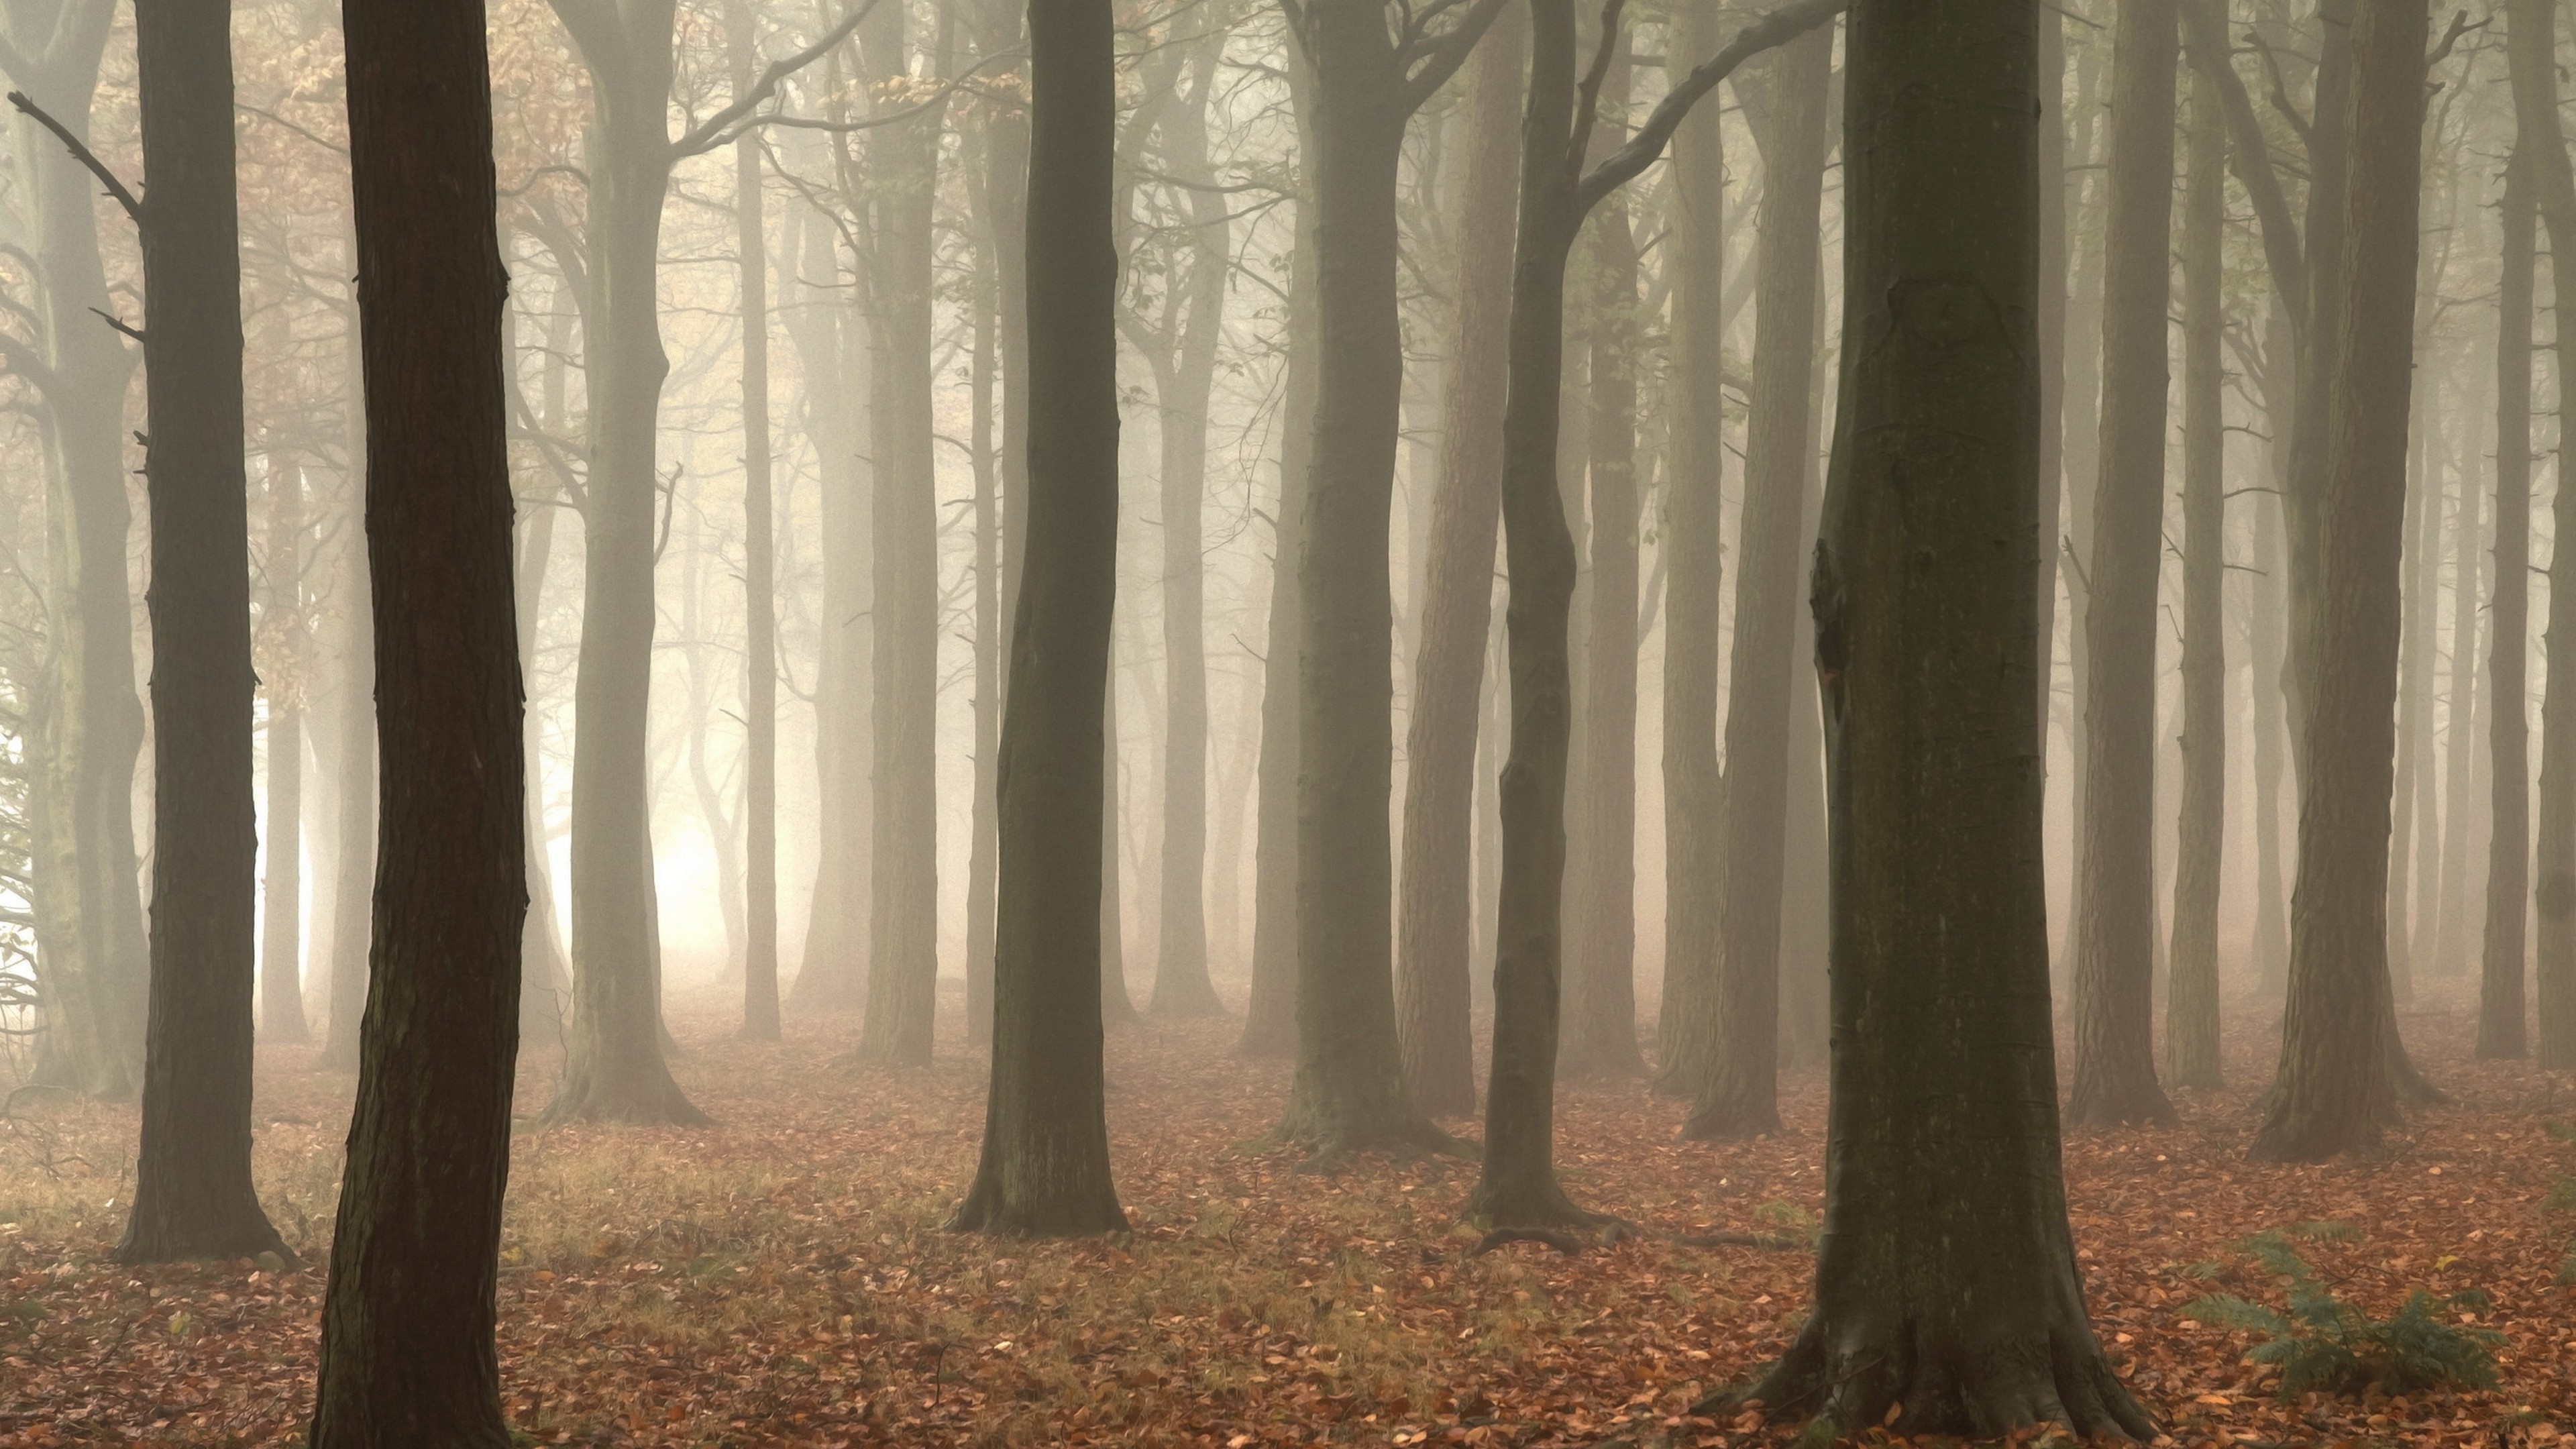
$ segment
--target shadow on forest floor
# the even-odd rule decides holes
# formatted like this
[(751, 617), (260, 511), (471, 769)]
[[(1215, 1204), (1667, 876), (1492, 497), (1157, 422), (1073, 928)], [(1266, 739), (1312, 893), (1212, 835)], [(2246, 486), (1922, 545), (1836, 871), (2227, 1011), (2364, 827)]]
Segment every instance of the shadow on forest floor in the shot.
[[(1675, 1417), (1706, 1388), (1744, 1377), (1781, 1348), (1803, 1312), (1811, 1260), (1803, 1252), (1691, 1248), (1649, 1237), (1568, 1259), (1535, 1244), (1470, 1258), (1477, 1237), (1452, 1221), (1476, 1169), (1455, 1159), (1370, 1162), (1332, 1177), (1298, 1174), (1296, 1153), (1248, 1151), (1285, 1100), (1286, 1065), (1232, 1056), (1233, 1023), (1153, 1024), (1111, 1035), (1110, 1100), (1120, 1188), (1137, 1231), (1121, 1242), (1000, 1243), (938, 1230), (972, 1168), (981, 1124), (982, 1057), (951, 1035), (938, 1067), (905, 1075), (836, 1067), (856, 1023), (810, 1020), (773, 1046), (734, 1042), (724, 999), (710, 992), (675, 1005), (679, 1079), (717, 1124), (705, 1129), (567, 1129), (519, 1137), (499, 1291), (502, 1367), (511, 1420), (534, 1442), (613, 1445), (1091, 1443), (1247, 1446), (1272, 1443), (1735, 1444), (1787, 1438), (1784, 1431)], [(2245, 1162), (2252, 1094), (2268, 1073), (2278, 1014), (2230, 1001), (2229, 1091), (2180, 1093), (2181, 1126), (2069, 1138), (2070, 1197), (2096, 1325), (2139, 1394), (2180, 1443), (2552, 1443), (2576, 1378), (2576, 1291), (2553, 1283), (2576, 1218), (2541, 1206), (2576, 1154), (2541, 1124), (2576, 1117), (2576, 1088), (2522, 1064), (2470, 1063), (2467, 984), (2440, 981), (2404, 1017), (2416, 1057), (2460, 1105), (2419, 1113), (2376, 1159), (2291, 1169)], [(262, 1199), (311, 1268), (276, 1274), (245, 1262), (131, 1270), (103, 1261), (122, 1223), (133, 1109), (24, 1098), (0, 1131), (0, 1447), (89, 1442), (274, 1443), (298, 1438), (309, 1405), (319, 1296), (351, 1079), (313, 1073), (308, 1048), (262, 1048), (256, 1121)], [(2181, 1306), (2211, 1289), (2275, 1296), (2233, 1247), (2261, 1229), (2324, 1219), (2357, 1225), (2357, 1239), (2318, 1242), (2309, 1256), (2340, 1297), (2384, 1313), (2412, 1287), (2487, 1290), (2506, 1339), (2498, 1393), (2279, 1404), (2233, 1334), (2186, 1319)], [(1822, 1078), (1811, 1070), (1785, 1082), (1788, 1138), (1710, 1146), (1673, 1139), (1684, 1108), (1631, 1082), (1569, 1084), (1560, 1109), (1561, 1158), (1577, 1198), (1662, 1233), (1757, 1229), (1819, 1208)], [(521, 1111), (540, 1107), (558, 1064), (550, 1046), (523, 1063)]]

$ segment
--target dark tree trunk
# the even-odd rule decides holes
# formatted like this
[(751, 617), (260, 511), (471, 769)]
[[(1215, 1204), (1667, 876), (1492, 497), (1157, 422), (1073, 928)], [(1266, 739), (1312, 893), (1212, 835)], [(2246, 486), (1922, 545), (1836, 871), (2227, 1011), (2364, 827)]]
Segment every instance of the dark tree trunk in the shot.
[(1117, 571), (1119, 413), (1115, 361), (1119, 271), (1110, 218), (1116, 108), (1115, 28), (1110, 0), (1073, 0), (1031, 7), (1031, 137), (1028, 188), (1029, 508), (1000, 771), (1000, 846), (993, 1067), (981, 1164), (951, 1226), (1017, 1234), (1088, 1234), (1127, 1227), (1112, 1181), (1104, 1113), (1100, 1003), (1104, 721)]
[[(939, 633), (937, 514), (931, 362), (934, 252), (933, 215), (941, 110), (866, 133), (872, 248), (865, 271), (873, 348), (871, 376), (873, 550), (875, 555), (872, 873), (866, 1009), (856, 1056), (886, 1066), (924, 1065), (931, 1059), (937, 985), (936, 766), (937, 641)], [(905, 12), (901, 5), (883, 5), (859, 31), (866, 70), (881, 82), (909, 74)]]
[(2221, 1086), (2218, 933), (2226, 806), (2226, 669), (2223, 606), (2225, 521), (2222, 347), (2225, 129), (2212, 87), (2204, 76), (2194, 81), (2188, 127), (2189, 147), (2181, 241), (2183, 300), (2183, 558), (2182, 765), (2167, 1003), (2166, 1072), (2173, 1086), (2202, 1088)]
[(268, 586), (263, 615), (276, 677), (265, 682), (269, 685), (267, 837), (264, 853), (260, 1034), (274, 1042), (300, 1044), (310, 1039), (302, 996), (302, 847), (304, 704), (308, 692), (306, 634), (303, 617), (301, 541), (304, 530), (301, 465), (292, 455), (276, 452), (268, 460), (269, 538), (262, 565)]
[(2172, 1121), (2172, 1109), (2157, 1082), (2153, 1042), (2155, 689), (2168, 377), (2167, 329), (2178, 41), (2174, 0), (2121, 0), (2115, 43), (2103, 319), (2102, 437), (2084, 620), (2089, 654), (2084, 694), (2086, 792), (2079, 832), (2073, 1083), (2066, 1116), (2079, 1125)]
[(143, 0), (136, 12), (137, 84), (149, 201), (139, 218), (148, 313), (146, 482), (151, 526), (149, 614), (153, 643), (154, 774), (151, 969), (141, 1128), (131, 1215), (116, 1257), (130, 1263), (288, 1251), (259, 1206), (250, 1171), (253, 1046), (255, 816), (252, 777), (253, 700), (230, 7), (179, 0)]
[[(775, 1041), (780, 1035), (776, 861), (776, 635), (768, 352), (767, 251), (759, 142), (747, 136), (735, 144), (735, 201), (742, 337), (746, 639), (744, 716), (746, 728), (744, 801), (745, 867), (744, 1038)], [(729, 58), (735, 95), (748, 93), (759, 67), (753, 13), (748, 0), (734, 0), (727, 8)]]
[(2527, 643), (2531, 483), (2531, 402), (2536, 213), (2530, 163), (2519, 145), (2505, 168), (2497, 348), (2495, 572), (2489, 604), (2489, 734), (2491, 797), (2477, 1054), (2482, 1058), (2521, 1058), (2526, 1051), (2526, 917), (2529, 894), (2529, 819)]
[(1831, 30), (1821, 30), (1780, 51), (1766, 66), (1769, 116), (1762, 142), (1765, 178), (1757, 264), (1760, 269), (1727, 720), (1721, 964), (1717, 1016), (1720, 1033), (1715, 1065), (1683, 1130), (1693, 1137), (1738, 1137), (1778, 1131), (1777, 1090), (1781, 917), (1790, 770), (1788, 755), (1797, 583), (1811, 446), (1811, 383), (1821, 251), (1820, 221), (1832, 48)]
[[(1665, 852), (1664, 972), (1657, 1027), (1657, 1092), (1697, 1098), (1715, 1063), (1724, 784), (1716, 748), (1717, 686), (1721, 646), (1723, 463), (1726, 451), (1723, 338), (1725, 156), (1719, 111), (1696, 108), (1675, 132), (1672, 162), (1670, 370), (1666, 411), (1670, 453), (1662, 548), (1667, 565), (1662, 721)], [(1674, 15), (1670, 51), (1681, 59), (1708, 55), (1719, 43), (1716, 7), (1686, 4)]]
[(1445, 441), (1433, 502), (1408, 732), (1397, 972), (1399, 1027), (1407, 1089), (1417, 1110), (1434, 1117), (1467, 1115), (1475, 1109), (1471, 999), (1472, 826), (1502, 467), (1501, 415), (1507, 381), (1512, 225), (1519, 159), (1517, 117), (1527, 49), (1526, 21), (1516, 9), (1499, 18), (1471, 62), (1462, 118), (1466, 151), (1455, 211), (1457, 321), (1441, 427)]
[(496, 1263), (509, 1152), (526, 874), (521, 684), (513, 594), (511, 494), (504, 409), (502, 323), (507, 284), (491, 222), (495, 188), (483, 10), (475, 3), (353, 0), (345, 9), (368, 422), (368, 515), (385, 769), (378, 928), (358, 1090), (324, 1307), (317, 1401), (308, 1441), (318, 1449), (387, 1449), (426, 1444), (508, 1446), (494, 1347)]
[[(2543, 700), (2540, 772), (2532, 868), (2537, 930), (2535, 965), (2537, 1017), (2536, 1062), (2546, 1069), (2576, 1068), (2576, 690), (2551, 687)], [(2563, 302), (2576, 298), (2576, 167), (2572, 169), (2557, 107), (2554, 6), (2517, 0), (2507, 9), (2511, 28), (2508, 49), (2518, 121), (2515, 158), (2527, 167), (2537, 209), (2549, 233), (2553, 295)], [(2552, 553), (2546, 641), (2549, 680), (2576, 679), (2576, 548)], [(2555, 537), (2576, 539), (2576, 488), (2559, 487), (2553, 511)], [(2563, 345), (2557, 375), (2561, 414), (2576, 397), (2576, 381), (2567, 378)], [(2504, 750), (2498, 747), (2497, 790), (2505, 788)], [(2566, 447), (2562, 431), (2559, 475), (2565, 477)]]
[[(1533, 43), (1513, 281), (1502, 503), (1509, 588), (1507, 610), (1512, 729), (1502, 780), (1503, 861), (1495, 975), (1496, 1002), (1482, 1172), (1465, 1211), (1474, 1220), (1519, 1227), (1597, 1221), (1566, 1197), (1553, 1166), (1553, 1116), (1560, 1001), (1567, 761), (1574, 693), (1567, 645), (1577, 563), (1557, 481), (1566, 262), (1587, 211), (1653, 161), (1687, 110), (1744, 60), (1824, 25), (1843, 9), (1842, 0), (1802, 0), (1759, 19), (1675, 83), (1636, 136), (1586, 171), (1600, 59), (1577, 86), (1574, 0), (1531, 0)], [(1615, 3), (1603, 12), (1602, 57), (1627, 44)]]
[(2082, 1435), (2151, 1432), (2088, 1325), (2063, 1196), (2050, 1017), (2034, 689), (2038, 404), (2035, 28), (2033, 0), (1860, 0), (1846, 41), (1847, 314), (1837, 435), (1812, 588), (1827, 743), (1833, 885), (1833, 1050), (1825, 1213), (1813, 1312), (1785, 1357), (1753, 1391), (1771, 1414), (1811, 1409), (1842, 1434), (1899, 1422), (1908, 1434), (2000, 1435), (2020, 1425), (2056, 1420)]
[(1409, 118), (1456, 67), (1499, 3), (1463, 7), (1454, 26), (1429, 37), (1408, 29), (1400, 44), (1382, 0), (1319, 0), (1302, 10), (1301, 44), (1313, 70), (1307, 163), (1315, 204), (1317, 331), (1321, 358), (1312, 426), (1300, 570), (1297, 810), (1297, 1072), (1282, 1136), (1313, 1145), (1322, 1160), (1370, 1147), (1444, 1146), (1451, 1140), (1413, 1107), (1403, 1083), (1392, 974), (1392, 858), (1388, 819), (1392, 754), (1390, 515), (1403, 369), (1398, 309), (1397, 169)]
[[(92, 309), (111, 311), (99, 241), (95, 184), (85, 167), (26, 116), (16, 116), (13, 142), (19, 201), (31, 229), (41, 360), (10, 363), (21, 376), (40, 369), (46, 415), (46, 659), (43, 714), (30, 786), (37, 923), (49, 1031), (39, 1043), (36, 1080), (102, 1099), (131, 1099), (143, 1073), (148, 967), (133, 815), (133, 783), (145, 725), (135, 686), (124, 411), (136, 357)], [(109, 0), (74, 0), (62, 5), (12, 4), (0, 10), (19, 62), (8, 77), (76, 135), (88, 135), (103, 51), (118, 7)]]
[(2395, 1115), (2393, 1005), (2388, 994), (2385, 919), (2414, 306), (2427, 0), (2358, 0), (2355, 10), (2345, 193), (2348, 220), (2323, 493), (2318, 497), (2320, 565), (2299, 830), (2299, 872), (2292, 902), (2292, 951), (2279, 1076), (2251, 1153), (2267, 1160), (2315, 1161), (2370, 1143)]
[[(1625, 197), (1613, 196), (1589, 220), (1586, 416), (1575, 467), (1563, 477), (1571, 511), (1586, 522), (1576, 546), (1589, 559), (1570, 629), (1581, 640), (1572, 682), (1578, 706), (1573, 736), (1564, 970), (1566, 993), (1561, 1069), (1568, 1076), (1639, 1076), (1645, 1067), (1637, 1038), (1634, 968), (1635, 757), (1640, 507), (1636, 463), (1639, 375), (1639, 252)], [(1590, 144), (1598, 156), (1625, 139), (1634, 65), (1619, 51), (1605, 74)]]

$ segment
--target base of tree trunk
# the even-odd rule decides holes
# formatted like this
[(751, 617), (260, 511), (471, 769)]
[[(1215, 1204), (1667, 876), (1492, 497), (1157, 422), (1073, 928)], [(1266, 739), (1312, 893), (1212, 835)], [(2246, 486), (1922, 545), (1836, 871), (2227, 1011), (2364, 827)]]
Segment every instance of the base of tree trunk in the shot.
[(978, 1232), (1007, 1237), (1076, 1237), (1127, 1233), (1131, 1228), (1106, 1171), (1085, 1170), (1078, 1162), (1067, 1160), (1043, 1171), (997, 1172), (989, 1162), (980, 1168), (968, 1194), (944, 1225), (949, 1231)]
[[(1626, 1226), (1623, 1219), (1581, 1208), (1564, 1191), (1553, 1170), (1533, 1175), (1515, 1175), (1515, 1180), (1499, 1184), (1481, 1179), (1460, 1213), (1461, 1220), (1488, 1231), (1488, 1246), (1498, 1246), (1514, 1232), (1536, 1234), (1549, 1229), (1587, 1229)], [(1533, 1240), (1546, 1241), (1564, 1251), (1571, 1251), (1553, 1237), (1533, 1236)]]
[(297, 1254), (286, 1245), (245, 1186), (240, 1200), (220, 1208), (199, 1202), (163, 1202), (158, 1206), (140, 1196), (124, 1237), (111, 1256), (112, 1261), (130, 1265), (216, 1259), (250, 1258), (272, 1252), (291, 1266), (300, 1262)]
[(1685, 1140), (1733, 1140), (1782, 1135), (1784, 1130), (1777, 1111), (1776, 1097), (1770, 1092), (1727, 1091), (1722, 1080), (1697, 1103), (1678, 1135)]
[(2080, 1437), (2148, 1441), (2157, 1427), (2115, 1375), (2086, 1324), (2056, 1325), (2025, 1339), (1971, 1344), (1932, 1341), (1927, 1323), (1857, 1312), (1847, 1315), (1820, 1308), (1785, 1355), (1750, 1390), (1718, 1394), (1691, 1407), (1692, 1415), (1728, 1415), (1757, 1402), (1771, 1418), (1806, 1412), (1841, 1436), (1883, 1426), (1912, 1438), (1936, 1433), (1995, 1438), (2030, 1425), (2061, 1424)]
[(1226, 1016), (1227, 1010), (1202, 963), (1195, 969), (1158, 969), (1149, 1006), (1151, 1015), (1163, 1019), (1203, 1019)]
[(2127, 1080), (2111, 1081), (2098, 1076), (2080, 1086), (2069, 1098), (2065, 1107), (2064, 1124), (2071, 1127), (2094, 1127), (2173, 1126), (2178, 1120), (2175, 1109), (2150, 1070), (2129, 1074)]
[(714, 1120), (693, 1105), (666, 1072), (659, 1079), (612, 1083), (590, 1074), (567, 1074), (555, 1096), (538, 1119), (539, 1126), (555, 1126), (575, 1122), (694, 1126), (710, 1126)]
[(1480, 1154), (1477, 1144), (1451, 1134), (1408, 1106), (1361, 1113), (1337, 1113), (1329, 1120), (1302, 1104), (1292, 1104), (1288, 1118), (1263, 1140), (1269, 1146), (1306, 1146), (1311, 1153), (1299, 1170), (1312, 1173), (1338, 1170), (1363, 1153), (1381, 1152), (1403, 1160), (1429, 1155), (1452, 1155), (1473, 1160)]

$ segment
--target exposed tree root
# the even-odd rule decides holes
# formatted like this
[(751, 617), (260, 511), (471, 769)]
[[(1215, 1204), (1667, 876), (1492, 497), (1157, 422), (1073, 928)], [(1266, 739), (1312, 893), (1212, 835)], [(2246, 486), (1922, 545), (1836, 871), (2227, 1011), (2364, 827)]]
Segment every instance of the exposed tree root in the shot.
[(1919, 1342), (1920, 1324), (1889, 1323), (1857, 1336), (1853, 1324), (1827, 1325), (1813, 1318), (1786, 1355), (1750, 1388), (1722, 1391), (1691, 1406), (1692, 1415), (1720, 1416), (1759, 1406), (1774, 1418), (1808, 1412), (1840, 1435), (1883, 1426), (1910, 1437), (1932, 1434), (1994, 1438), (2031, 1425), (2060, 1424), (2080, 1437), (2149, 1441), (2159, 1429), (2113, 1372), (2088, 1331), (2048, 1331), (2041, 1337), (1978, 1345)]

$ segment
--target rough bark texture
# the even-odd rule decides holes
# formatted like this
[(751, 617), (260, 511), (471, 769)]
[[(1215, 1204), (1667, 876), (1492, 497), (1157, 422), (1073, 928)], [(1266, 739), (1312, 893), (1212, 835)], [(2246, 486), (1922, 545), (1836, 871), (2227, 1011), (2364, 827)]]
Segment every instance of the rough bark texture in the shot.
[(2322, 495), (2316, 632), (2299, 828), (2299, 871), (2292, 901), (2292, 949), (2279, 1076), (2251, 1152), (2269, 1160), (2317, 1161), (2372, 1142), (2395, 1114), (2385, 918), (2413, 326), (2427, 0), (2357, 0), (2354, 23), (2341, 314)]
[(494, 1348), (496, 1264), (508, 1164), (525, 891), (521, 681), (512, 576), (512, 499), (504, 413), (502, 319), (507, 283), (490, 218), (495, 199), (483, 8), (467, 0), (351, 0), (345, 9), (369, 443), (367, 532), (374, 581), (385, 773), (373, 984), (324, 1309), (317, 1400), (308, 1441), (318, 1449), (509, 1445)]
[(1834, 1039), (1825, 1214), (1813, 1312), (1783, 1360), (1753, 1392), (1774, 1412), (1812, 1409), (1842, 1434), (1896, 1421), (1910, 1434), (1998, 1435), (2030, 1422), (2061, 1421), (2080, 1434), (2152, 1432), (2091, 1333), (2064, 1207), (2050, 1022), (2034, 674), (2037, 361), (2036, 5), (2029, 0), (1860, 0), (1847, 39), (1847, 319), (1837, 436), (1812, 589), (1825, 717), (1832, 830)]
[(2518, 1058), (2526, 1054), (2526, 905), (2529, 890), (2528, 653), (2532, 364), (2536, 213), (2529, 161), (2518, 155), (2506, 165), (2498, 310), (2494, 544), (2495, 574), (2489, 601), (2489, 736), (2491, 795), (2477, 1052), (2481, 1058)]
[(2101, 445), (2085, 615), (2088, 661), (2084, 692), (2086, 794), (2079, 832), (2073, 1085), (2066, 1110), (2070, 1122), (2093, 1125), (2171, 1121), (2173, 1111), (2157, 1081), (2153, 1043), (2155, 690), (2167, 400), (2167, 322), (2178, 43), (2174, 0), (2121, 0), (2115, 41), (2104, 286)]
[(2182, 241), (2183, 327), (2183, 729), (2165, 1050), (2167, 1079), (2177, 1088), (2221, 1086), (2218, 933), (2225, 823), (2226, 691), (2225, 627), (2222, 620), (2225, 534), (2222, 344), (2225, 129), (2207, 78), (2198, 78), (2192, 88)]
[(1765, 181), (1760, 223), (1758, 295), (1727, 719), (1721, 956), (1717, 1017), (1720, 1035), (1715, 1064), (1682, 1131), (1693, 1137), (1733, 1137), (1776, 1132), (1781, 918), (1788, 802), (1790, 722), (1798, 567), (1811, 446), (1811, 378), (1821, 260), (1820, 219), (1833, 36), (1827, 28), (1795, 42), (1766, 61), (1767, 125), (1760, 129)]
[(1407, 1089), (1416, 1108), (1432, 1117), (1466, 1115), (1476, 1107), (1470, 1015), (1473, 811), (1504, 452), (1502, 432), (1519, 140), (1517, 121), (1527, 47), (1526, 22), (1516, 8), (1501, 17), (1470, 63), (1463, 117), (1465, 153), (1453, 227), (1458, 246), (1456, 331), (1441, 425), (1445, 441), (1432, 506), (1408, 731), (1397, 952), (1398, 1025)]
[[(35, 1080), (103, 1099), (130, 1099), (142, 1082), (148, 955), (133, 818), (133, 784), (145, 723), (135, 684), (124, 409), (137, 356), (92, 310), (112, 311), (99, 244), (96, 186), (84, 166), (26, 115), (11, 112), (14, 179), (32, 232), (39, 357), (12, 356), (10, 371), (39, 381), (51, 426), (44, 429), (47, 655), (31, 802), (37, 922), (48, 1033), (40, 1043)], [(74, 134), (87, 137), (103, 52), (117, 8), (112, 0), (13, 0), (0, 11), (14, 49), (8, 78)]]
[[(2535, 965), (2538, 1028), (2533, 1055), (2541, 1067), (2563, 1070), (2576, 1066), (2576, 689), (2551, 688), (2544, 699), (2532, 886), (2537, 922)], [(2576, 168), (2571, 165), (2557, 107), (2554, 6), (2519, 0), (2509, 7), (2508, 51), (2518, 123), (2515, 157), (2529, 166), (2537, 208), (2548, 231), (2554, 296), (2564, 302), (2576, 298)], [(2550, 680), (2576, 679), (2576, 548), (2552, 553), (2546, 641)], [(2554, 537), (2576, 539), (2576, 488), (2561, 486), (2553, 508)], [(2562, 342), (2561, 364), (2557, 369), (2560, 412), (2576, 397), (2576, 381), (2566, 376)], [(2566, 449), (2562, 430), (2558, 475), (2565, 477)]]
[(263, 850), (260, 1034), (272, 1042), (301, 1043), (310, 1039), (302, 997), (302, 844), (304, 705), (307, 692), (307, 654), (302, 595), (303, 482), (300, 463), (290, 455), (271, 453), (268, 465), (269, 542), (261, 563), (268, 589), (261, 622), (273, 656), (268, 688), (266, 837)]
[(999, 778), (1000, 837), (993, 1071), (979, 1172), (951, 1226), (1019, 1234), (1093, 1234), (1127, 1227), (1112, 1184), (1104, 1112), (1100, 1004), (1104, 719), (1116, 579), (1119, 420), (1115, 362), (1118, 273), (1109, 209), (1116, 109), (1115, 32), (1109, 0), (1071, 0), (1030, 9), (1032, 109), (1028, 186), (1029, 506)]
[[(867, 132), (867, 188), (872, 216), (866, 278), (873, 358), (871, 377), (874, 578), (872, 884), (865, 1016), (856, 1052), (860, 1061), (889, 1066), (924, 1065), (931, 1059), (937, 985), (936, 766), (937, 639), (939, 634), (938, 533), (932, 393), (933, 213), (941, 110)], [(898, 3), (875, 10), (859, 31), (865, 70), (881, 82), (909, 74), (905, 11)]]
[(148, 315), (146, 483), (151, 525), (149, 614), (153, 643), (154, 770), (151, 975), (140, 1137), (131, 1214), (116, 1256), (126, 1263), (288, 1251), (258, 1205), (250, 1170), (253, 1045), (255, 816), (252, 773), (253, 661), (250, 623), (241, 329), (229, 8), (174, 0), (143, 0), (136, 12), (137, 82), (149, 200), (140, 219)]
[[(1723, 468), (1724, 457), (1723, 332), (1725, 159), (1721, 118), (1715, 107), (1697, 107), (1675, 132), (1672, 161), (1670, 375), (1667, 383), (1669, 458), (1661, 551), (1666, 563), (1662, 728), (1665, 852), (1664, 978), (1657, 1027), (1657, 1092), (1696, 1098), (1715, 1062), (1724, 783), (1716, 748), (1717, 688), (1721, 643)], [(1693, 4), (1677, 8), (1670, 43), (1672, 55), (1693, 59), (1714, 52), (1719, 42), (1716, 6)]]

